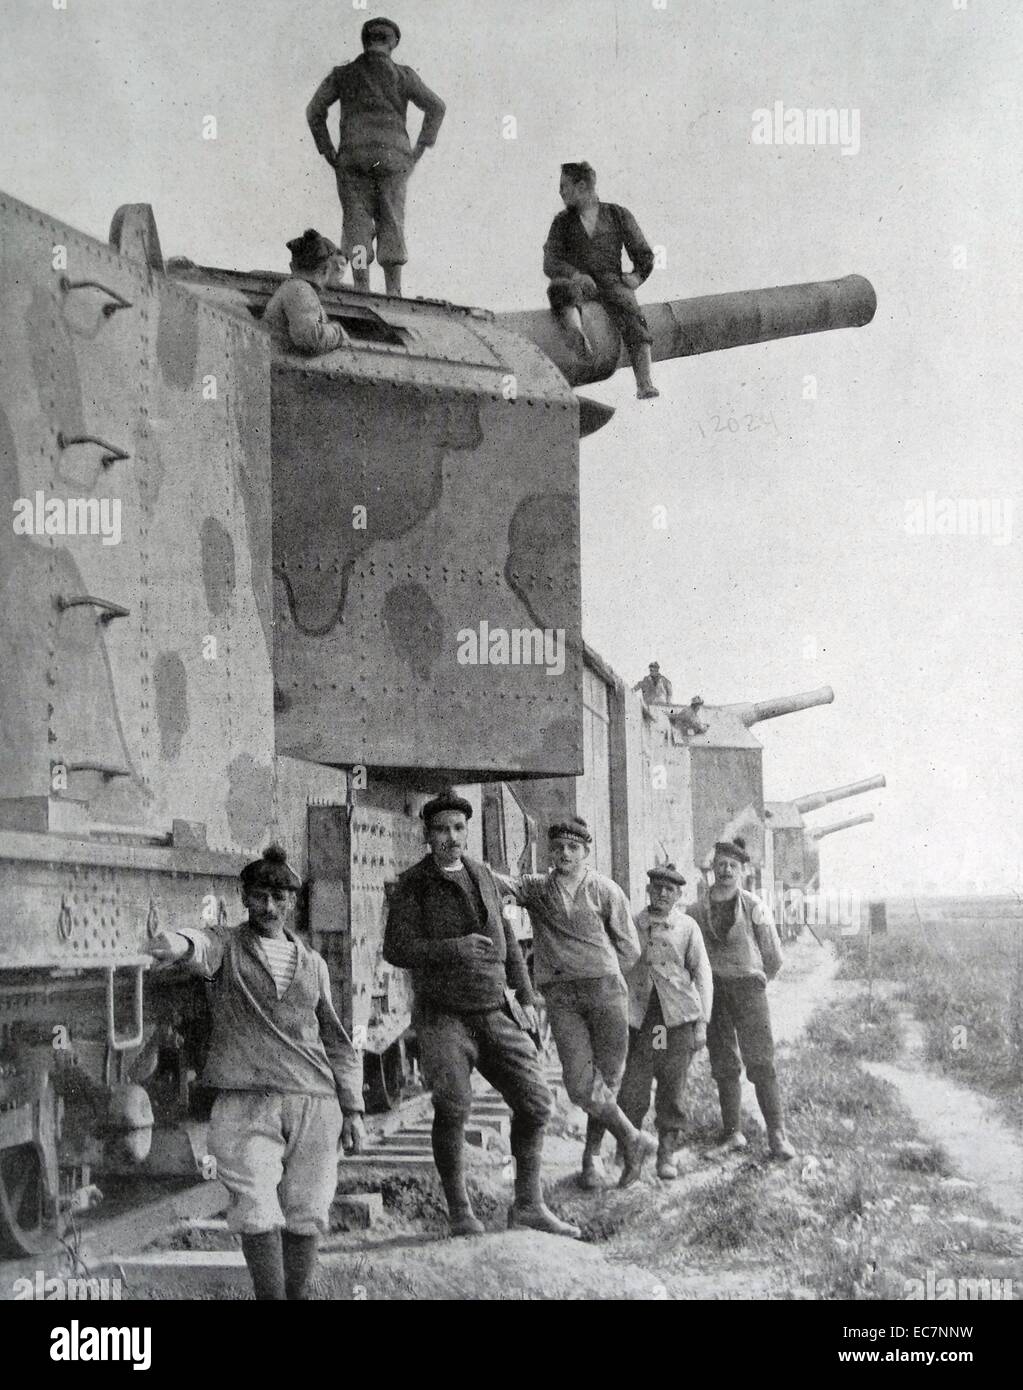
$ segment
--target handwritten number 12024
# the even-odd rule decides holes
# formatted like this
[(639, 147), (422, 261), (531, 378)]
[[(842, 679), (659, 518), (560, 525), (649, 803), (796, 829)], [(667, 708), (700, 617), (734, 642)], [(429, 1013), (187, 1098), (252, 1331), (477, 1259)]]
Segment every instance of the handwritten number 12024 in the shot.
[(778, 427), (772, 412), (768, 414), (759, 414), (752, 412), (739, 417), (716, 415), (711, 416), (706, 429), (697, 421), (697, 426), (703, 438), (722, 432), (728, 432), (733, 434), (751, 432), (770, 426), (778, 433)]

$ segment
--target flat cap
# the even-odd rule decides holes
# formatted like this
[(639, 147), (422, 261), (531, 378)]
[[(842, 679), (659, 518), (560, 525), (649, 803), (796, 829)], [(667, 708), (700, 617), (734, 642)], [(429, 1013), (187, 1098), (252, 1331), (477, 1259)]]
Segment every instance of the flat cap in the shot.
[(592, 844), (592, 837), (584, 818), (574, 816), (562, 821), (552, 823), (548, 831), (548, 840), (551, 841), (558, 838), (573, 838), (584, 844)]
[(458, 795), (452, 790), (447, 790), (423, 805), (420, 815), (427, 827), (435, 816), (447, 811), (461, 812), (467, 819), (472, 818), (473, 810), (471, 803)]
[(401, 32), (397, 23), (385, 17), (378, 17), (367, 21), (362, 27), (361, 34), (361, 41), (365, 47), (369, 35), (376, 29), (386, 27), (390, 29), (395, 34), (396, 44), (401, 42)]
[(745, 864), (750, 862), (750, 858), (745, 848), (745, 841), (742, 837), (736, 836), (730, 841), (720, 841), (715, 843), (714, 851), (715, 856), (720, 855), (733, 858)]
[(647, 871), (647, 876), (651, 883), (659, 882), (666, 883), (680, 887), (686, 884), (686, 880), (678, 870), (674, 864), (669, 862), (665, 864), (656, 866), (652, 869)]
[(301, 879), (288, 863), (285, 850), (280, 845), (274, 844), (266, 848), (261, 857), (245, 866), (240, 873), (242, 889), (261, 888), (286, 889), (297, 892), (301, 887)]

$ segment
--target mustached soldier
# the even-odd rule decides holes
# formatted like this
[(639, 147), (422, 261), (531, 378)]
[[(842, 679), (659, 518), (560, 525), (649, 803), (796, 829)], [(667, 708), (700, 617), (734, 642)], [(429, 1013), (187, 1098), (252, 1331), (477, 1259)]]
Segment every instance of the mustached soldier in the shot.
[(152, 949), (159, 962), (180, 962), (212, 984), (212, 1035), (203, 1082), (218, 1091), (212, 1114), (208, 1142), (220, 1179), (231, 1194), (228, 1228), (239, 1234), (257, 1300), (305, 1299), (316, 1261), (318, 1233), (325, 1233), (337, 1183), (338, 1140), (356, 1152), (362, 1147), (362, 1063), (335, 1011), (326, 962), (288, 929), (301, 881), (279, 846), (272, 846), (241, 871), (242, 900), (249, 916), (238, 928), (191, 928), (163, 934)]
[(560, 1220), (542, 1201), (541, 1164), (544, 1129), (553, 1105), (535, 1045), (514, 1017), (505, 995), (512, 991), (527, 1028), (536, 1032), (535, 999), (515, 932), (503, 916), (500, 896), (491, 869), (464, 854), (472, 805), (452, 792), (428, 801), (421, 812), (430, 853), (401, 876), (389, 904), (383, 956), (391, 964), (413, 972), (414, 1020), (423, 1073), (433, 1097), (432, 1149), (448, 1206), (451, 1235), (480, 1235), (485, 1229), (472, 1210), (464, 1173), (464, 1129), (472, 1104), (471, 1074), (475, 1067), (499, 1091), (512, 1110), (511, 1147), (516, 1166), (514, 1203), (508, 1215), (508, 1227), (528, 1227), (553, 1234), (579, 1237), (580, 1229)]
[(775, 1070), (774, 1047), (765, 985), (781, 970), (783, 957), (771, 911), (760, 899), (742, 887), (743, 872), (750, 859), (743, 840), (739, 837), (715, 844), (712, 885), (706, 903), (692, 903), (685, 911), (699, 923), (713, 971), (713, 1007), (706, 1037), (712, 1074), (718, 1089), (722, 1118), (722, 1140), (709, 1156), (720, 1156), (747, 1147), (741, 1128), (741, 1065), (754, 1085), (765, 1123), (772, 1156), (786, 1161), (796, 1154), (786, 1135), (781, 1098)]
[(669, 863), (647, 871), (649, 904), (635, 920), (642, 953), (639, 961), (626, 973), (629, 996), (629, 1051), (624, 1077), (617, 1101), (633, 1125), (641, 1127), (650, 1105), (652, 1084), (656, 1082), (655, 1119), (658, 1136), (657, 1176), (666, 1180), (679, 1176), (674, 1154), (679, 1147), (686, 1118), (683, 1097), (691, 1061), (706, 1041), (706, 1026), (711, 1014), (713, 988), (711, 968), (698, 924), (676, 906), (686, 879)]

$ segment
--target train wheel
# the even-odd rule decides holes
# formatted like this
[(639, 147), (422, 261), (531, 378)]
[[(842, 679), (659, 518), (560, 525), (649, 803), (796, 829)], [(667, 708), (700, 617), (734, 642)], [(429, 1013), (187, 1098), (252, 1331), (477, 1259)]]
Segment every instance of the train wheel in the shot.
[(367, 1108), (371, 1113), (379, 1113), (394, 1109), (400, 1102), (408, 1073), (404, 1041), (400, 1038), (381, 1054), (368, 1052), (364, 1054), (364, 1090)]
[(0, 1252), (6, 1256), (27, 1256), (41, 1253), (52, 1244), (52, 1233), (47, 1229), (45, 1179), (41, 1155), (35, 1145), (22, 1145), (0, 1151)]

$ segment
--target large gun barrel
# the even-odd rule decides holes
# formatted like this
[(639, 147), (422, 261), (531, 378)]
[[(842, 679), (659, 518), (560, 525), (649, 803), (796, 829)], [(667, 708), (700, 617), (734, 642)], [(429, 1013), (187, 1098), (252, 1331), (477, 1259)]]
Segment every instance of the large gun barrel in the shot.
[(833, 802), (859, 795), (868, 791), (885, 787), (887, 782), (883, 773), (854, 783), (807, 795), (794, 799), (793, 805), (802, 814), (818, 809)]
[(863, 824), (873, 822), (875, 818), (873, 813), (864, 813), (846, 818), (818, 828), (808, 829), (807, 833), (813, 841), (817, 842), (829, 835)]
[(741, 720), (748, 727), (760, 722), (813, 707), (832, 703), (834, 699), (834, 690), (829, 686), (824, 686), (815, 690), (800, 694), (744, 705), (739, 710)]
[[(711, 295), (643, 305), (643, 311), (653, 339), (652, 360), (666, 360), (756, 344), (775, 339), (869, 324), (876, 310), (876, 294), (870, 282), (862, 276), (850, 275), (834, 280)], [(569, 344), (553, 314), (547, 309), (496, 314), (498, 324), (532, 341), (555, 364), (574, 387), (604, 380), (629, 361), (618, 333), (603, 307), (591, 302), (583, 309), (584, 321), (593, 350), (591, 359), (582, 359)]]

